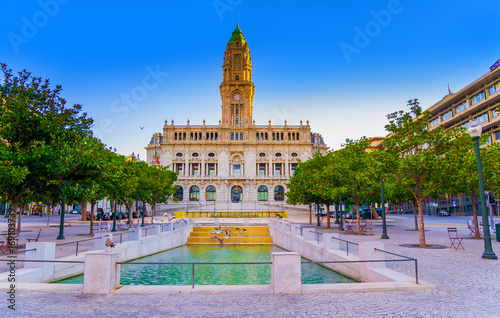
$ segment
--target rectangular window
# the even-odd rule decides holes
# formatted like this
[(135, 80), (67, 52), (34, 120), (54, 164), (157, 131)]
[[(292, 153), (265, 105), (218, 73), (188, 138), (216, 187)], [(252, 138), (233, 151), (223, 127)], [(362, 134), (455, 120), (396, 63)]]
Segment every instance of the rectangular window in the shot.
[(496, 110), (499, 109), (500, 111), (500, 107), (496, 108), (498, 109), (493, 109), (492, 112), (492, 118), (494, 118), (498, 116), (499, 115), (499, 111)]
[(275, 175), (277, 176), (282, 175), (281, 170), (281, 165), (280, 163), (276, 163), (275, 166)]
[(183, 175), (183, 172), (182, 165), (183, 164), (179, 163), (177, 164), (176, 165), (177, 174), (179, 175)]
[(455, 107), (455, 113), (458, 113), (463, 111), (468, 108), (468, 101), (466, 100), (459, 104)]
[(233, 175), (241, 175), (241, 165), (239, 164), (233, 164)]
[(209, 164), (208, 165), (208, 174), (211, 176), (215, 176), (215, 164), (211, 163)]
[(494, 94), (500, 90), (500, 81), (498, 81), (489, 88), (489, 95), (493, 95)]
[(234, 133), (231, 133), (231, 140), (234, 140)]
[(481, 101), (485, 99), (485, 93), (486, 92), (482, 91), (481, 92), (475, 95), (471, 98), (471, 106), (476, 104)]
[(258, 166), (258, 173), (260, 176), (264, 176), (265, 174), (265, 165), (267, 164), (263, 163), (259, 163)]
[(453, 110), (450, 109), (450, 110), (443, 114), (442, 116), (442, 120), (444, 121), (448, 119), (453, 117)]
[(487, 112), (485, 113), (484, 113), (476, 117), (476, 119), (479, 124), (485, 122), (489, 122), (489, 116)]
[(497, 131), (494, 133), (495, 139), (496, 142), (500, 142), (500, 131)]
[(441, 122), (440, 118), (439, 117), (435, 118), (435, 119), (431, 121), (430, 126), (432, 128), (440, 124)]
[(240, 140), (243, 140), (243, 133), (240, 133)]
[(237, 132), (235, 135), (235, 140), (239, 140), (239, 135)]
[(194, 176), (198, 176), (199, 174), (199, 164), (195, 163), (197, 164), (192, 164), (193, 174)]
[(291, 172), (290, 170), (291, 175), (293, 175), (296, 169), (297, 165), (297, 163), (292, 163), (290, 168)]

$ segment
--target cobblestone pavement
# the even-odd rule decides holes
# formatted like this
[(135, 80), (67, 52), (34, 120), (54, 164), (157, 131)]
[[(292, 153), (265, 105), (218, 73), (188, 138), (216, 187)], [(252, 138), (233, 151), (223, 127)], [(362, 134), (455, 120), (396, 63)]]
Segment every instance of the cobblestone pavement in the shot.
[[(7, 309), (6, 297), (0, 297), (0, 311), (4, 317), (85, 317), (89, 316), (108, 317), (122, 316), (127, 317), (500, 317), (500, 261), (481, 259), (484, 246), (483, 240), (470, 239), (465, 217), (450, 217), (446, 218), (426, 217), (426, 236), (428, 244), (450, 245), (446, 228), (450, 226), (457, 227), (459, 235), (465, 237), (463, 244), (466, 250), (407, 248), (398, 245), (408, 243), (418, 243), (419, 232), (413, 231), (413, 216), (391, 216), (388, 228), (389, 240), (384, 240), (386, 250), (417, 258), (419, 267), (419, 279), (438, 286), (436, 290), (424, 291), (404, 291), (330, 294), (326, 293), (295, 296), (287, 295), (264, 295), (260, 294), (244, 295), (210, 294), (204, 295), (117, 295), (91, 296), (79, 294), (47, 293), (17, 293), (15, 314)], [(341, 238), (351, 241), (379, 241), (382, 229), (377, 223), (373, 229), (374, 235), (359, 236), (342, 234)], [(410, 275), (414, 275), (414, 267), (412, 263), (398, 262), (387, 265)], [(500, 257), (500, 242), (493, 240), (493, 250)]]

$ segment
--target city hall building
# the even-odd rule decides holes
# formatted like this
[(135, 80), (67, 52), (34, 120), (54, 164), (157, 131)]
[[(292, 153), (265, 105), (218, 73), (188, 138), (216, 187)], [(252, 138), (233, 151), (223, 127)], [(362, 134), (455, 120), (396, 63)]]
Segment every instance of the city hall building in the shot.
[(235, 204), (250, 203), (247, 209), (258, 204), (285, 201), (286, 185), (297, 166), (298, 160), (305, 161), (318, 151), (326, 155), (327, 148), (320, 134), (312, 132), (308, 121), (289, 126), (286, 121), (281, 125), (271, 124), (257, 125), (253, 119), (253, 102), (255, 86), (252, 80), (252, 65), (249, 46), (238, 25), (227, 44), (222, 66), (223, 72), (220, 87), (222, 114), (218, 124), (209, 125), (204, 122), (193, 126), (188, 120), (186, 125), (174, 125), (174, 121), (165, 122), (162, 133), (155, 133), (146, 148), (148, 163), (169, 166), (178, 176), (177, 183), (180, 187), (175, 195), (181, 204), (200, 203), (225, 203), (229, 209)]

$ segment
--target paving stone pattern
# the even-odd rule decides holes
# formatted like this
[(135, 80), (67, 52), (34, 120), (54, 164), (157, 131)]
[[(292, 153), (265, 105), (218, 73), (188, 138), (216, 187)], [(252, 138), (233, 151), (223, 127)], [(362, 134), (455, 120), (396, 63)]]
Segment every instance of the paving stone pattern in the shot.
[[(0, 311), (3, 317), (202, 317), (500, 317), (500, 261), (486, 260), (481, 258), (484, 247), (483, 240), (464, 239), (465, 251), (452, 249), (425, 249), (402, 247), (398, 244), (411, 243), (418, 243), (418, 232), (404, 231), (413, 228), (413, 216), (389, 216), (393, 220), (388, 228), (389, 240), (384, 240), (385, 248), (390, 251), (417, 258), (418, 262), (420, 279), (436, 285), (438, 289), (429, 291), (403, 291), (356, 293), (288, 295), (262, 295), (258, 294), (244, 295), (229, 294), (185, 295), (117, 295), (93, 296), (78, 294), (50, 293), (18, 293), (16, 301), (16, 313), (12, 312), (6, 308), (7, 304), (4, 297), (0, 297)], [(447, 218), (425, 217), (427, 242), (433, 244), (450, 245), (446, 228), (450, 226), (457, 227), (459, 236), (468, 237), (468, 231), (465, 217), (451, 217)], [(374, 225), (374, 235), (359, 236), (342, 234), (341, 238), (356, 242), (363, 241), (379, 241), (382, 230), (380, 226)], [(414, 275), (413, 263), (388, 264), (409, 275)], [(500, 256), (500, 243), (493, 239), (493, 248), (496, 254)], [(298, 218), (294, 221), (306, 222), (307, 218)], [(324, 228), (317, 231), (329, 231)]]

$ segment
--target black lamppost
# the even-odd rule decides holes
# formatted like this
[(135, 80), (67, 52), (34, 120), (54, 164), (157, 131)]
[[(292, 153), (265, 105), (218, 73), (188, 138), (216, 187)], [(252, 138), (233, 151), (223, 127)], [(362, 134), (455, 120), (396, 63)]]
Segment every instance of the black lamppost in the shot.
[(497, 259), (497, 257), (493, 251), (492, 248), (489, 222), (486, 208), (485, 191), (482, 166), (480, 152), (479, 143), (479, 139), (481, 135), (482, 131), (482, 127), (478, 125), (477, 121), (473, 120), (470, 124), (468, 131), (472, 138), (473, 139), (475, 148), (477, 165), (479, 182), (482, 218), (483, 220), (484, 240), (485, 248), (482, 258), (487, 259)]
[(142, 222), (141, 227), (145, 227), (144, 216), (145, 218), (145, 211), (146, 203), (145, 201), (141, 202), (143, 203), (142, 212), (141, 210), (142, 214)]
[(117, 205), (117, 192), (115, 192), (115, 201), (113, 217), (113, 227), (111, 231), (112, 232), (116, 232), (117, 230), (116, 225), (116, 221)]
[(339, 224), (340, 223), (339, 216), (339, 205), (337, 202), (335, 205), (335, 213), (336, 217), (335, 220), (335, 224)]
[(66, 187), (67, 183), (68, 182), (64, 181), (63, 190), (63, 198), (61, 212), (60, 225), (59, 230), (59, 234), (57, 238), (57, 240), (63, 240), (65, 239), (64, 234), (64, 223), (65, 205), (65, 198), (66, 200), (65, 193), (64, 194)]
[(382, 222), (383, 232), (381, 238), (382, 239), (389, 239), (389, 237), (387, 234), (386, 217), (386, 213), (384, 195), (384, 190), (383, 179), (381, 179), (381, 197), (382, 215)]
[(321, 226), (320, 219), (320, 214), (319, 203), (316, 202), (316, 206), (317, 220), (317, 226), (319, 227)]

